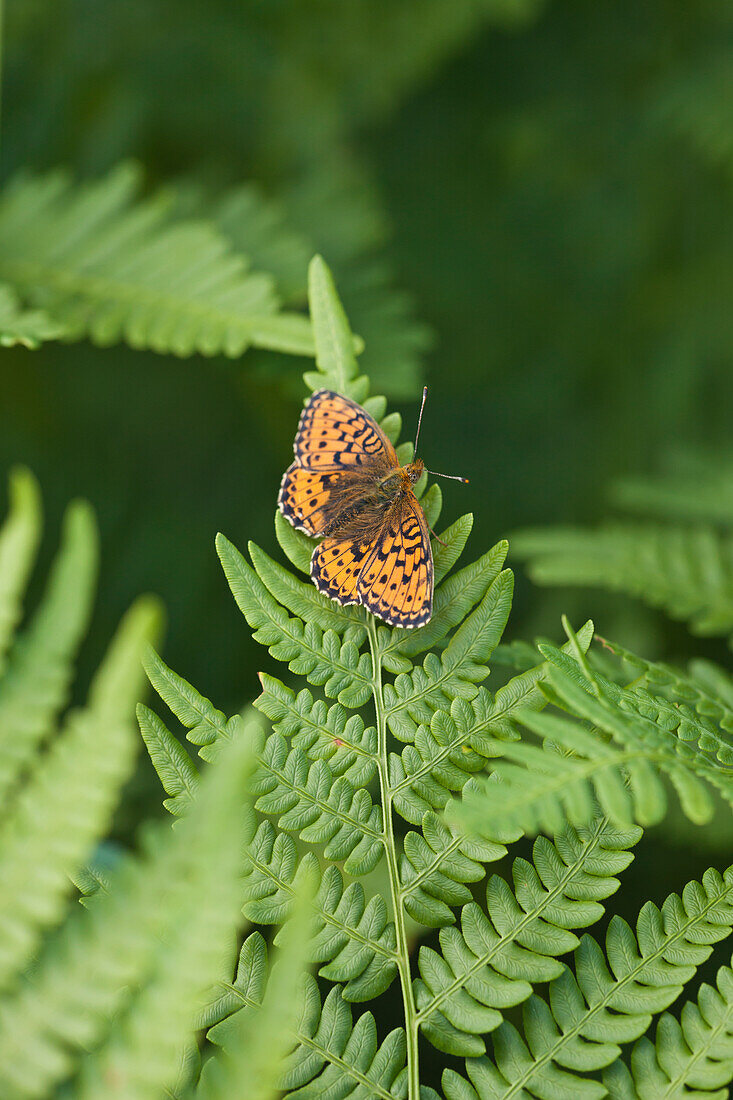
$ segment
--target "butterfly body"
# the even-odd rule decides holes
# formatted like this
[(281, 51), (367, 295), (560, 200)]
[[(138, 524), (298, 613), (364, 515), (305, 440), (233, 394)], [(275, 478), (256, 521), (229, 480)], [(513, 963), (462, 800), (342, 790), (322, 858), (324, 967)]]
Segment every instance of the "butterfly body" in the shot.
[(429, 531), (413, 489), (424, 468), (420, 459), (401, 467), (394, 448), (372, 417), (353, 401), (329, 390), (314, 392), (302, 414), (294, 445), (295, 459), (284, 475), (278, 501), (281, 512), (299, 530), (324, 540), (314, 549), (310, 574), (318, 590), (343, 605), (360, 603), (390, 624), (408, 628), (424, 625), (432, 614), (433, 568)]

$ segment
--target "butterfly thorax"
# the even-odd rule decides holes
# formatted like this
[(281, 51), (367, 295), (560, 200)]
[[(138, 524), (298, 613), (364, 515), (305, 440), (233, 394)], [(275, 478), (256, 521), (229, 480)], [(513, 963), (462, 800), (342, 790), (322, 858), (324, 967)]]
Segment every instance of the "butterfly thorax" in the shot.
[(381, 470), (375, 468), (350, 471), (340, 482), (340, 490), (338, 504), (323, 530), (323, 535), (354, 538), (358, 539), (380, 529), (404, 496), (413, 494), (413, 486), (422, 474), (424, 463), (419, 459), (405, 466), (383, 466)]

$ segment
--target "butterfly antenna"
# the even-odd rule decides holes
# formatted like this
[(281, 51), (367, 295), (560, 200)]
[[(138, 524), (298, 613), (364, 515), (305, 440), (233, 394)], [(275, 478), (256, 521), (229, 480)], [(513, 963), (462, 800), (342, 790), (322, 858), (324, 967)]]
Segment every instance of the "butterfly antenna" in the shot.
[(428, 387), (424, 386), (421, 405), (419, 413), (413, 452), (413, 458), (416, 456), (423, 412), (427, 396)]
[(448, 475), (430, 470), (426, 469), (426, 473), (434, 477), (439, 477), (447, 479), (456, 480), (465, 484), (469, 484), (469, 479), (461, 476), (453, 475)]

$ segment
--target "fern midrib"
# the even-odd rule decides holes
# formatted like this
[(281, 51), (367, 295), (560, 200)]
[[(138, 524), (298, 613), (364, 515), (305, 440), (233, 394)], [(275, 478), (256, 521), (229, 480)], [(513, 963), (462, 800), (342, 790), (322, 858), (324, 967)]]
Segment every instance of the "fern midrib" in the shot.
[(647, 956), (621, 979), (615, 979), (610, 990), (592, 1008), (588, 1008), (579, 1022), (567, 1031), (562, 1033), (559, 1039), (541, 1055), (523, 1075), (513, 1083), (503, 1095), (503, 1100), (519, 1095), (537, 1071), (550, 1062), (566, 1043), (580, 1034), (582, 1029), (599, 1011), (607, 1008), (610, 1001), (617, 993), (630, 983), (650, 964), (663, 957), (665, 951), (667, 951), (683, 938), (683, 933), (701, 922), (702, 917), (733, 893), (733, 886), (729, 886), (719, 895), (714, 897), (691, 918), (678, 928), (674, 934), (665, 940), (663, 945)]
[[(292, 744), (296, 744), (296, 738), (301, 736), (304, 728), (312, 731), (318, 735), (319, 742), (325, 740), (332, 743), (337, 739), (339, 743), (338, 748), (344, 748), (363, 758), (374, 762), (374, 754), (367, 751), (360, 745), (346, 738), (343, 733), (333, 733), (326, 725), (320, 724), (311, 718), (310, 714), (303, 714), (291, 703), (283, 704), (287, 709), (288, 713), (297, 723), (301, 728), (288, 735), (280, 734), (290, 740)], [(278, 726), (284, 719), (278, 719), (272, 726), (279, 733)], [(319, 759), (310, 755), (310, 750), (302, 749), (309, 759)], [(363, 738), (369, 733), (369, 728), (365, 728), (362, 734)]]
[(418, 1023), (429, 1017), (452, 993), (462, 988), (471, 976), (489, 964), (491, 960), (508, 945), (516, 941), (523, 930), (534, 921), (541, 917), (543, 912), (557, 899), (564, 896), (564, 888), (577, 874), (585, 862), (600, 844), (601, 834), (608, 824), (608, 818), (602, 817), (597, 822), (591, 839), (586, 842), (580, 857), (569, 865), (556, 886), (543, 897), (541, 904), (527, 912), (510, 934), (503, 935), (489, 953), (478, 958), (476, 962), (436, 996), (418, 1014)]
[[(386, 960), (397, 963), (398, 959), (396, 951), (386, 947), (381, 943), (363, 935), (357, 928), (338, 920), (332, 913), (328, 913), (319, 907), (315, 907), (315, 910), (324, 921), (350, 938), (357, 941), (374, 952), (383, 956)], [(246, 856), (250, 863), (264, 876), (268, 878), (296, 901), (300, 898), (299, 892), (294, 889), (292, 885), (279, 878), (267, 865), (262, 863), (247, 850)]]
[[(255, 629), (255, 636), (261, 630), (266, 631), (274, 627), (285, 639), (289, 639), (299, 650), (307, 653), (314, 657), (319, 665), (327, 664), (329, 668), (353, 682), (360, 682), (371, 694), (373, 690), (373, 681), (361, 673), (357, 667), (347, 667), (342, 661), (336, 661), (325, 655), (322, 648), (315, 649), (307, 640), (306, 624), (298, 617), (291, 617), (286, 610), (282, 609), (287, 628), (279, 621), (265, 608), (256, 588), (252, 586), (251, 595), (257, 602), (262, 616), (266, 621)], [(302, 657), (299, 652), (296, 656), (287, 659), (288, 666)], [(300, 624), (301, 628), (300, 636), (296, 633), (291, 624)], [(280, 642), (266, 642), (268, 649)], [(313, 683), (309, 678), (310, 674), (306, 673), (306, 679)], [(339, 639), (340, 648), (343, 648), (343, 642)]]
[[(127, 283), (97, 276), (83, 275), (79, 273), (21, 260), (10, 261), (0, 262), (0, 278), (6, 279), (15, 285), (51, 285), (60, 293), (84, 295), (100, 302), (126, 300), (134, 304), (141, 302), (167, 308), (172, 311), (185, 311), (186, 317), (195, 314), (205, 319), (217, 320), (229, 329), (236, 326), (242, 330), (242, 334), (249, 336), (261, 321), (270, 322), (277, 313), (277, 301), (273, 299), (271, 311), (263, 310), (247, 317), (205, 304), (194, 298), (182, 296), (178, 298), (140, 283)], [(241, 271), (238, 276), (246, 278), (246, 271)]]
[[(455, 851), (459, 849), (463, 838), (459, 837), (454, 837), (448, 845), (434, 856), (433, 860), (414, 877), (407, 886), (402, 888), (400, 894), (401, 900), (413, 894), (416, 890), (423, 882), (427, 878), (435, 871), (440, 869), (442, 862)], [(446, 871), (441, 871), (446, 877), (450, 877)]]
[[(513, 711), (521, 706), (521, 699), (512, 701), (507, 707), (499, 711), (488, 721), (482, 722), (468, 730), (463, 734), (459, 734), (451, 740), (450, 744), (442, 747), (437, 754), (410, 775), (393, 787), (393, 795), (400, 793), (404, 788), (411, 788), (413, 784), (426, 775), (430, 775), (436, 766), (450, 757), (453, 752), (464, 745), (475, 735), (489, 732), (492, 725), (503, 717), (509, 717)], [(466, 782), (471, 777), (467, 773)], [(497, 745), (502, 744), (497, 738)]]
[(401, 901), (401, 885), (397, 857), (392, 810), (392, 793), (390, 789), (389, 778), (386, 712), (383, 693), (381, 656), (375, 620), (369, 615), (367, 626), (372, 659), (373, 677), (372, 691), (374, 701), (378, 742), (378, 757), (377, 762), (383, 813), (383, 842), (389, 874), (392, 905), (395, 925), (397, 961), (403, 999), (407, 1053), (408, 1100), (420, 1100), (420, 1080), (417, 1013), (410, 964), (409, 948), (406, 931), (404, 911)]
[[(334, 1054), (331, 1050), (318, 1044), (313, 1037), (307, 1035), (294, 1028), (292, 1032), (294, 1038), (302, 1045), (315, 1051), (327, 1062), (341, 1069), (343, 1073), (351, 1077), (368, 1090), (368, 1095), (380, 1097), (380, 1100), (394, 1100), (394, 1095), (386, 1090), (379, 1084), (371, 1080), (355, 1067)], [(257, 1010), (261, 1009), (261, 1002), (247, 996), (233, 985), (221, 981), (220, 985), (239, 999), (243, 1007), (249, 1007)]]

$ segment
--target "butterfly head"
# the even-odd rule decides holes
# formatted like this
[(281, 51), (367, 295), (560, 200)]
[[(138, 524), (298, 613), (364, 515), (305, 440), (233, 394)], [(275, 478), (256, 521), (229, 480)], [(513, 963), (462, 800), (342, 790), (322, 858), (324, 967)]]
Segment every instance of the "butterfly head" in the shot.
[(410, 485), (414, 485), (418, 481), (422, 474), (424, 469), (424, 463), (422, 459), (416, 459), (403, 468)]

